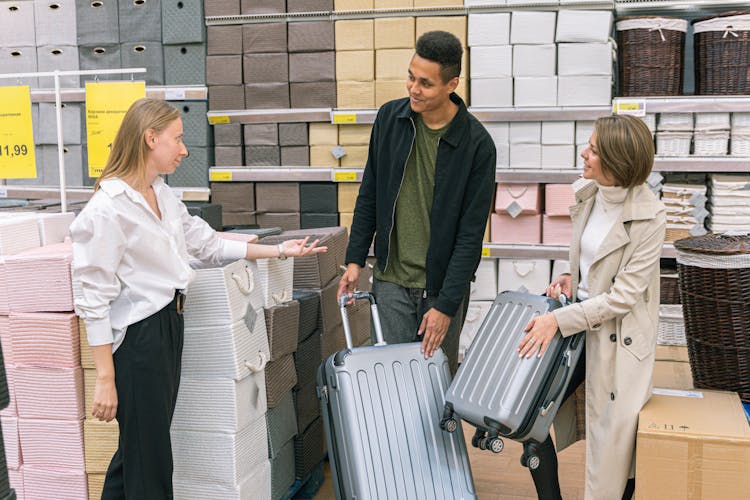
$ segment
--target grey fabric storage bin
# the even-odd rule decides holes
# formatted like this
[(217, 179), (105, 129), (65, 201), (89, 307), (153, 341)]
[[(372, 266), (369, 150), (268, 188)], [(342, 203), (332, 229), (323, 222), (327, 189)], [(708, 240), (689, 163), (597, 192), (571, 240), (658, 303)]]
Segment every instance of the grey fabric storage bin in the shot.
[(242, 56), (238, 54), (236, 55), (212, 55), (206, 56), (206, 81), (208, 85), (240, 85), (243, 83), (242, 64)]
[[(116, 44), (106, 44), (82, 45), (78, 47), (79, 53), (79, 65), (81, 70), (113, 69), (117, 69), (121, 68), (120, 45)], [(81, 75), (82, 82), (100, 80), (118, 80), (123, 78), (123, 75)]]
[[(76, 103), (68, 103), (62, 102), (61, 116), (63, 135), (63, 142), (67, 145), (80, 145), (82, 142), (81, 105)], [(43, 102), (39, 104), (39, 125), (38, 134), (35, 138), (37, 144), (45, 144), (57, 145), (56, 112), (56, 107), (54, 103), (49, 103)]]
[[(306, 407), (300, 404), (300, 398), (298, 394), (297, 400), (298, 422), (298, 435), (295, 439), (295, 465), (297, 478), (302, 480), (308, 477), (325, 456), (325, 433), (322, 420), (319, 416), (320, 414), (320, 404), (317, 404), (318, 408), (317, 411), (308, 412), (308, 414), (315, 412), (318, 416), (305, 428), (300, 425), (306, 421), (302, 414), (302, 408)], [(317, 393), (315, 388), (315, 384), (310, 384), (312, 390), (308, 392), (314, 394), (317, 401)], [(308, 386), (304, 386), (307, 392)]]
[(290, 98), (291, 106), (295, 108), (307, 108), (330, 107), (332, 108), (336, 106), (336, 86), (335, 82), (313, 82), (309, 83), (294, 83), (290, 84)]
[(277, 124), (273, 123), (268, 124), (247, 124), (243, 125), (243, 134), (244, 142), (245, 146), (258, 145), (277, 146), (279, 141)]
[(193, 146), (188, 148), (189, 156), (182, 159), (181, 163), (173, 173), (167, 176), (167, 183), (173, 187), (208, 187), (209, 183), (208, 169), (210, 165), (208, 155), (209, 148)]
[(213, 125), (213, 130), (214, 144), (217, 146), (242, 146), (243, 143), (242, 138), (242, 124), (238, 123), (231, 123), (229, 124), (221, 124)]
[(245, 146), (245, 165), (249, 167), (266, 166), (279, 166), (280, 162), (280, 149), (278, 146), (260, 145), (254, 146)]
[[(300, 184), (300, 211), (304, 213), (315, 213), (338, 214), (337, 184), (330, 182), (324, 183), (306, 182)], [(318, 226), (325, 227), (338, 226), (337, 222), (324, 226)]]
[[(0, 48), (0, 73), (32, 73), (37, 71), (37, 48), (34, 46), (18, 46), (20, 47), (4, 48)], [(26, 78), (20, 78), (13, 81), (13, 84), (22, 85), (27, 85), (31, 87), (38, 87), (39, 83), (37, 77), (30, 77)], [(3, 84), (8, 85), (8, 80)], [(0, 12), (4, 9), (0, 8)]]
[(309, 229), (334, 226), (338, 224), (338, 213), (302, 213), (300, 217), (300, 223), (301, 229)]
[(256, 210), (259, 212), (299, 212), (300, 207), (299, 192), (299, 183), (293, 182), (260, 182), (255, 184), (256, 202)]
[(300, 228), (300, 213), (274, 213), (268, 212), (266, 213), (260, 213), (256, 214), (256, 222), (261, 228), (274, 227), (281, 227), (283, 231), (296, 230)]
[(34, 0), (34, 17), (36, 36), (36, 42), (37, 46), (48, 45), (68, 45), (73, 46), (78, 45), (76, 23), (76, 5), (75, 0)]
[[(315, 332), (319, 322), (320, 308), (320, 300), (318, 294), (313, 291), (309, 291), (294, 289), (292, 298), (300, 303), (300, 317), (297, 355), (303, 354), (309, 350), (310, 346), (305, 347), (305, 340), (310, 338), (313, 333)], [(315, 356), (313, 362), (317, 367), (321, 361), (320, 346), (320, 336), (318, 331), (315, 340), (317, 344), (317, 356)], [(298, 368), (299, 359), (295, 356), (295, 364)]]
[(77, 34), (77, 45), (82, 45), (119, 44), (119, 12), (117, 0), (75, 0), (76, 10)]
[(161, 0), (118, 0), (119, 28), (120, 43), (131, 42), (161, 42), (162, 38), (161, 27)]
[(304, 82), (326, 82), (335, 80), (335, 52), (331, 51), (325, 52), (295, 53), (289, 54), (289, 81), (293, 83)]
[(286, 12), (286, 0), (240, 0), (240, 14), (265, 14), (282, 13)]
[(287, 27), (286, 23), (280, 23), (255, 23), (242, 25), (242, 51), (245, 53), (269, 53), (287, 51)]
[(121, 44), (121, 51), (120, 49), (122, 68), (144, 67), (148, 71), (144, 74), (135, 75), (138, 79), (143, 78), (147, 85), (164, 85), (164, 70), (163, 51), (162, 44), (158, 42), (128, 42)]
[(335, 49), (334, 28), (334, 21), (313, 21), (311, 22), (290, 22), (288, 25), (288, 49), (290, 53), (295, 52), (307, 52), (332, 51)]
[(195, 202), (187, 201), (185, 204), (189, 214), (192, 216), (197, 216), (204, 220), (213, 229), (217, 231), (222, 231), (222, 206), (214, 203), (200, 202)]
[(280, 162), (280, 166), (288, 166), (292, 167), (297, 166), (309, 166), (309, 146), (281, 146)]
[[(294, 484), (296, 472), (295, 465), (295, 455), (294, 440), (290, 439), (276, 454), (271, 461), (271, 498), (276, 499), (285, 498), (289, 491), (290, 487)], [(295, 419), (295, 433), (297, 424)]]
[(334, 5), (333, 0), (287, 0), (287, 12), (291, 13), (306, 12), (326, 12), (334, 10)]
[(293, 388), (296, 383), (296, 372), (294, 369), (294, 364), (292, 354), (290, 354), (285, 357), (275, 361), (267, 363), (265, 372), (266, 386), (267, 405), (269, 409), (273, 408), (279, 405), (286, 394)]
[(293, 394), (290, 390), (286, 395), (281, 398), (281, 402), (274, 408), (269, 409), (266, 416), (268, 439), (268, 448), (269, 458), (274, 459), (285, 446), (297, 433), (296, 415), (295, 411)]
[(214, 166), (225, 167), (231, 167), (229, 166), (238, 167), (244, 165), (243, 154), (243, 150), (242, 146), (215, 146), (214, 151), (215, 157), (214, 162)]
[(31, 103), (32, 128), (34, 140), (34, 144), (40, 144), (38, 139), (40, 135), (39, 124), (39, 103)]
[(289, 84), (285, 82), (279, 82), (277, 83), (263, 83), (249, 84), (244, 86), (245, 92), (245, 107), (248, 109), (263, 109), (286, 108), (290, 108), (290, 99)]
[(211, 202), (222, 205), (223, 213), (232, 212), (255, 212), (255, 196), (254, 183), (242, 182), (233, 182), (229, 183), (215, 182), (210, 183), (211, 195)]
[(308, 146), (308, 130), (307, 123), (279, 123), (278, 127), (279, 135), (279, 145), (284, 146)]
[[(83, 168), (82, 145), (65, 145), (63, 149), (64, 155), (66, 186), (73, 187), (79, 187), (83, 186)], [(44, 173), (44, 185), (55, 186), (60, 186), (58, 150), (57, 145), (40, 145), (37, 149), (37, 154), (41, 154)]]
[(204, 12), (205, 16), (223, 16), (240, 15), (240, 4), (239, 0), (204, 0)]
[(206, 53), (206, 46), (200, 42), (195, 44), (175, 45), (163, 45), (164, 57), (165, 85), (206, 85)]
[(205, 24), (203, 10), (203, 0), (161, 0), (162, 41), (166, 44), (176, 44), (201, 43), (205, 41)]
[[(79, 70), (79, 58), (77, 46), (48, 46), (46, 45), (37, 47), (37, 67), (39, 72), (45, 72), (57, 70), (66, 71), (75, 71)], [(61, 87), (80, 87), (80, 80), (79, 76), (74, 76), (62, 76), (59, 78)], [(51, 77), (39, 77), (39, 86), (42, 88), (54, 88), (54, 79)]]
[(230, 25), (226, 26), (207, 26), (207, 55), (229, 55), (242, 53), (242, 25)]
[(243, 109), (245, 101), (245, 91), (242, 85), (224, 85), (220, 86), (209, 86), (208, 92), (209, 106), (209, 110), (228, 110)]
[(279, 360), (288, 355), (295, 352), (297, 348), (297, 344), (299, 320), (299, 304), (295, 299), (264, 309), (265, 320), (270, 354), (269, 361), (274, 361)]
[(200, 146), (204, 147), (212, 145), (212, 136), (209, 123), (207, 119), (208, 103), (200, 101), (186, 101), (178, 103), (172, 103), (180, 110), (183, 126), (183, 143), (189, 146)]
[[(321, 349), (321, 338), (318, 332), (314, 328), (317, 323), (317, 315), (313, 323), (308, 320), (308, 324), (312, 324), (314, 332), (306, 333), (307, 337), (305, 341), (300, 341), (294, 356), (295, 360), (295, 368), (297, 372), (298, 383), (296, 387), (300, 388), (310, 380), (316, 378), (317, 371), (320, 365), (322, 356)], [(313, 294), (316, 303), (318, 300), (317, 295)], [(302, 331), (299, 335), (302, 336)]]
[(255, 83), (289, 82), (289, 55), (285, 53), (244, 54), (242, 63), (242, 67), (244, 76), (244, 83), (248, 84)]
[[(33, 0), (20, 0), (12, 3), (3, 2), (3, 6), (0, 10), (0, 47), (6, 48), (25, 47), (36, 47), (36, 33), (34, 13), (34, 4)], [(13, 10), (8, 7), (16, 7)]]
[(254, 212), (223, 212), (222, 217), (222, 222), (224, 227), (249, 226), (257, 226), (257, 219)]

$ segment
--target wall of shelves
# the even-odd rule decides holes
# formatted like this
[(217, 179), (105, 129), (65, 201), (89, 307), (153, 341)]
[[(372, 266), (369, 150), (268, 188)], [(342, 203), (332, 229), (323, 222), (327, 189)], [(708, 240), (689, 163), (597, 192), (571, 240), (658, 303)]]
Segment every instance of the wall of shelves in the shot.
[[(486, 258), (512, 258), (535, 259), (567, 259), (569, 255), (569, 246), (545, 245), (533, 245), (529, 244), (519, 245), (502, 244), (484, 243), (482, 255)], [(662, 254), (662, 258), (673, 258), (677, 255), (673, 244), (669, 243), (665, 243), (663, 247)]]
[[(199, 100), (203, 101), (207, 100), (208, 90), (207, 86), (195, 85), (186, 85), (182, 86), (146, 86), (146, 96), (150, 98), (159, 99), (164, 99), (170, 101)], [(61, 100), (64, 102), (85, 102), (85, 88), (78, 88), (74, 89), (61, 89)], [(44, 102), (55, 102), (55, 94), (53, 89), (31, 89), (31, 103)]]

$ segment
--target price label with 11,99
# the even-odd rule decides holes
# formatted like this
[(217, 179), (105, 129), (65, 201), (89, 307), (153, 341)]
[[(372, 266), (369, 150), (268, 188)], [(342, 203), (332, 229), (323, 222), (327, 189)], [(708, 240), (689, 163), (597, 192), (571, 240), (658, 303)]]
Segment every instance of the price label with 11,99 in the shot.
[(36, 178), (37, 176), (32, 123), (30, 91), (28, 86), (14, 86), (10, 87), (0, 87), (0, 178)]

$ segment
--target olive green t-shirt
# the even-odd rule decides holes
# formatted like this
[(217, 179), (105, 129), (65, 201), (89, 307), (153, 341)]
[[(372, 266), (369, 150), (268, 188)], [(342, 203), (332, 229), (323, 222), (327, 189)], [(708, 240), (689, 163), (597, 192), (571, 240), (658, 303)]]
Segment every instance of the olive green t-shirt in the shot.
[(430, 217), (433, 198), (436, 159), (439, 141), (449, 127), (450, 123), (437, 130), (428, 128), (418, 113), (415, 118), (416, 135), (412, 149), (406, 164), (402, 185), (396, 202), (394, 224), (390, 239), (390, 249), (385, 271), (381, 272), (376, 266), (374, 274), (377, 279), (394, 283), (407, 288), (425, 288), (426, 282), (425, 273), (426, 259), (430, 238)]

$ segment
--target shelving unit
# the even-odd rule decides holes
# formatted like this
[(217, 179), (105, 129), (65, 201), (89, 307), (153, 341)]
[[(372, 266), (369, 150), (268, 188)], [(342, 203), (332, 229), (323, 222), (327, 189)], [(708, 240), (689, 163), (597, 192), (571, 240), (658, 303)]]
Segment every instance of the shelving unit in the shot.
[(704, 11), (708, 9), (715, 10), (730, 10), (744, 8), (748, 5), (746, 0), (644, 0), (619, 0), (614, 2), (614, 8), (617, 14), (622, 16), (635, 14), (642, 12), (666, 11), (672, 14), (679, 12), (697, 12)]
[[(569, 255), (569, 246), (545, 245), (521, 244), (514, 245), (508, 244), (502, 244), (484, 243), (483, 246), (482, 256), (486, 258), (512, 258), (535, 259), (568, 259)], [(663, 247), (662, 258), (672, 258), (676, 257), (676, 251), (672, 243), (665, 243)]]
[(730, 112), (750, 112), (750, 96), (678, 96), (657, 98), (649, 97), (617, 97), (613, 99), (613, 109), (617, 109), (618, 105), (628, 104), (643, 105), (643, 113), (671, 113)]
[[(150, 98), (172, 101), (194, 100), (203, 101), (207, 100), (208, 90), (207, 86), (195, 85), (187, 85), (183, 86), (146, 86), (146, 96)], [(63, 102), (85, 102), (86, 98), (85, 93), (85, 88), (79, 88), (75, 89), (61, 89), (61, 98)], [(53, 89), (31, 89), (31, 102), (35, 103), (40, 102), (55, 102), (55, 94)]]
[[(60, 187), (11, 186), (5, 186), (0, 186), (0, 198), (41, 199), (59, 199), (60, 195)], [(210, 198), (210, 190), (207, 188), (193, 187), (173, 187), (172, 190), (182, 201), (208, 201)], [(75, 188), (66, 188), (66, 194), (68, 202), (76, 202), (87, 201), (92, 197), (94, 192), (92, 187), (77, 187)]]
[(361, 182), (363, 168), (340, 168), (318, 167), (211, 167), (209, 171), (209, 179), (213, 182), (272, 182), (276, 181), (297, 182)]

